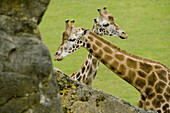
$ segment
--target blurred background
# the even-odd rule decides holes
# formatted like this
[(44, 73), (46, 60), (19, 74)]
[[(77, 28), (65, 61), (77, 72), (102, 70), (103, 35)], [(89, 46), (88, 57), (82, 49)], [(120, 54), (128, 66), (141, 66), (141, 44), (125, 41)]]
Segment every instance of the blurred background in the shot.
[[(62, 33), (65, 29), (65, 19), (75, 19), (75, 27), (92, 28), (94, 22), (93, 19), (98, 17), (99, 15), (97, 11), (97, 7), (102, 9), (105, 5), (109, 11), (109, 13), (113, 15), (116, 23), (128, 34), (129, 38), (125, 40), (121, 40), (120, 38), (103, 37), (119, 47), (133, 54), (144, 57), (149, 58), (153, 60), (159, 61), (164, 64), (168, 67), (170, 67), (170, 0), (51, 0), (50, 4), (47, 10), (39, 27), (43, 38), (43, 41), (49, 49), (52, 59), (53, 63), (53, 67), (57, 67), (68, 75), (70, 75), (74, 72), (80, 69), (80, 68), (87, 56), (88, 52), (83, 47), (76, 52), (67, 56), (61, 61), (54, 61), (53, 57), (59, 46), (61, 42), (62, 37)], [(112, 72), (101, 63), (95, 80), (92, 87), (100, 89), (106, 92), (115, 96), (123, 99), (129, 102), (133, 105), (136, 106), (140, 96), (137, 90), (133, 87), (120, 78)]]

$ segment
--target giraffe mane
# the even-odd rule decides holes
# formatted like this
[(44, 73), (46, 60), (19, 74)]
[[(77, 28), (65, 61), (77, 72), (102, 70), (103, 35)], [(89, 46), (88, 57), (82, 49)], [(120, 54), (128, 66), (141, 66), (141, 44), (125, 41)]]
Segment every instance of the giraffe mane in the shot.
[(100, 36), (92, 32), (89, 33), (95, 37), (97, 37), (101, 42), (105, 42), (107, 44), (111, 47), (124, 54), (132, 57), (140, 60), (146, 61), (152, 63), (157, 63), (167, 68), (168, 70), (169, 71), (170, 71), (168, 67), (161, 63), (157, 61), (152, 60), (148, 58), (141, 57), (127, 52), (126, 51), (121, 49), (115, 45), (104, 39)]

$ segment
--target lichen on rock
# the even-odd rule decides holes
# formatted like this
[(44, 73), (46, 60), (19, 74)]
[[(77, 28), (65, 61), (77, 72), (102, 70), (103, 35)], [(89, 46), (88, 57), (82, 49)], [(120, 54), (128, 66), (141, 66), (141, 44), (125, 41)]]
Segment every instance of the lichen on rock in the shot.
[(66, 113), (98, 113), (157, 113), (153, 111), (146, 111), (142, 109), (134, 107), (128, 102), (125, 101), (119, 98), (115, 97), (100, 90), (96, 88), (92, 88), (92, 87), (86, 85), (74, 80), (69, 76), (68, 76), (62, 72), (62, 71), (56, 68), (54, 68), (54, 74), (58, 84), (60, 92), (61, 97), (63, 110)]

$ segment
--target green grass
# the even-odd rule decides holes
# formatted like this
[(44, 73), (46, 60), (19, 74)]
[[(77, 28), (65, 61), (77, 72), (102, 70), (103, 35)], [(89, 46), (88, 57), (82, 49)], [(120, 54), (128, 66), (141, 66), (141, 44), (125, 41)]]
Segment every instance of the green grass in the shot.
[[(55, 52), (58, 48), (61, 41), (62, 35), (62, 31), (64, 31), (65, 22), (63, 21), (66, 19), (75, 19), (76, 21), (75, 26), (80, 27), (88, 28), (92, 28), (93, 23), (93, 19), (99, 16), (96, 8), (102, 8), (106, 5), (109, 11), (114, 17), (117, 24), (119, 24), (122, 29), (128, 33), (129, 37), (127, 40), (122, 40), (118, 38), (113, 38), (103, 37), (105, 38), (121, 48), (131, 53), (156, 60), (170, 67), (170, 13), (170, 0), (51, 0), (50, 4), (46, 13), (45, 14), (41, 23), (39, 26), (43, 38), (43, 42), (46, 44), (50, 51), (54, 67), (57, 67), (69, 75), (73, 72), (77, 71), (80, 67), (85, 59), (88, 53), (84, 48), (82, 48), (76, 52), (67, 56), (63, 61), (57, 62), (59, 61), (53, 62), (53, 56)], [(132, 105), (136, 106), (140, 96), (137, 90), (123, 80), (113, 73), (102, 64), (100, 62), (100, 66), (98, 71), (97, 76), (92, 87), (100, 89), (106, 92), (130, 102)]]

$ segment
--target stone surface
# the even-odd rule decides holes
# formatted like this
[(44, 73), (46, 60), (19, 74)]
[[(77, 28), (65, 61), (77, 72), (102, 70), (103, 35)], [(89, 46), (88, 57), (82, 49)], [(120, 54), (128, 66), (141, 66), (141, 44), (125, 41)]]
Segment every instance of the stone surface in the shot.
[(17, 36), (22, 36), (41, 39), (41, 37), (37, 24), (41, 23), (42, 17), (47, 8), (50, 1), (50, 0), (12, 0), (0, 0), (0, 30), (2, 30), (10, 34)]
[(62, 113), (61, 104), (61, 99), (59, 93), (58, 86), (54, 77), (53, 72), (52, 63), (49, 51), (46, 47), (41, 40), (41, 36), (38, 27), (39, 22), (40, 22), (50, 0), (0, 0), (0, 113), (58, 113)]
[(59, 86), (61, 98), (62, 98), (62, 106), (64, 113), (106, 113), (157, 113), (153, 111), (145, 111), (142, 109), (131, 106), (130, 103), (106, 93), (98, 89), (87, 86), (74, 80), (69, 76), (65, 75), (63, 72), (56, 68), (54, 68), (54, 74)]
[(0, 14), (3, 15), (7, 15), (5, 16), (16, 18), (20, 20), (25, 19), (26, 21), (30, 19), (33, 19), (38, 25), (41, 22), (42, 18), (43, 15), (47, 8), (49, 4), (50, 0), (0, 0)]

